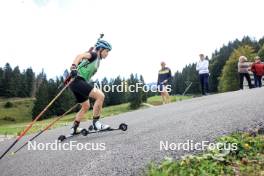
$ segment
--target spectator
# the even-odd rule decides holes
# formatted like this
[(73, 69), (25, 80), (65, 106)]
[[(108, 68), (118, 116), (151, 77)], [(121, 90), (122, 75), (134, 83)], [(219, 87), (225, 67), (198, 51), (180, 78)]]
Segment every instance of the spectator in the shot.
[(247, 62), (246, 64), (247, 58), (245, 56), (241, 56), (239, 57), (238, 68), (239, 77), (240, 79), (239, 78), (240, 82), (239, 87), (242, 91), (243, 87), (244, 77), (246, 77), (248, 84), (249, 88), (253, 88), (252, 87), (250, 76), (248, 72), (249, 68), (249, 64)]
[(251, 67), (251, 71), (254, 73), (254, 77), (255, 87), (262, 87), (262, 77), (264, 74), (264, 65), (261, 61), (259, 56), (257, 56), (253, 59), (255, 59), (255, 61), (252, 65)]
[(199, 76), (201, 87), (202, 95), (207, 95), (209, 92), (209, 85), (208, 81), (209, 75), (209, 68), (208, 70), (209, 65), (209, 61), (206, 59), (205, 58), (203, 54), (200, 54), (199, 57), (200, 57), (200, 61), (198, 62), (196, 66), (196, 70), (199, 72)]
[(171, 71), (168, 67), (164, 67), (166, 66), (165, 62), (161, 62), (161, 70), (159, 71), (157, 85), (162, 97), (163, 103), (164, 104), (166, 104), (170, 102), (170, 99), (169, 94), (167, 90), (167, 87), (168, 83), (172, 76), (171, 75)]

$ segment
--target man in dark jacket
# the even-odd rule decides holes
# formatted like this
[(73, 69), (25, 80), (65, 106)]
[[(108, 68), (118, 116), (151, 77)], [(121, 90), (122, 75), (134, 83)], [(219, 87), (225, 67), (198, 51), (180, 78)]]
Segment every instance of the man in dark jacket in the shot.
[(159, 71), (157, 84), (159, 92), (160, 92), (162, 97), (163, 103), (164, 104), (166, 104), (170, 102), (170, 97), (168, 91), (168, 83), (172, 76), (171, 75), (171, 71), (168, 67), (164, 67), (166, 66), (165, 62), (161, 62), (161, 70)]

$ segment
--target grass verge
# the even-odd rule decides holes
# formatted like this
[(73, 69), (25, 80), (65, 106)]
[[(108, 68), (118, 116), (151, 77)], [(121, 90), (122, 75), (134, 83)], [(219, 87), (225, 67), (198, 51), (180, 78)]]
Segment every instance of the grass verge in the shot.
[(258, 134), (257, 133), (241, 132), (234, 133), (230, 135), (221, 137), (217, 139), (217, 142), (228, 144), (237, 144), (237, 150), (229, 150), (228, 147), (219, 149), (209, 150), (203, 153), (196, 155), (189, 155), (185, 156), (180, 160), (174, 160), (170, 158), (167, 158), (159, 165), (153, 163), (149, 164), (146, 175), (151, 176), (194, 176), (198, 175), (215, 176), (225, 176), (229, 175), (242, 176), (264, 176), (264, 138), (263, 131), (264, 133), (264, 128), (262, 128), (262, 132)]
[[(33, 106), (34, 98), (25, 98), (27, 99), (18, 98), (6, 99), (0, 98), (0, 134), (7, 135), (12, 135), (17, 136), (26, 126), (31, 120), (31, 111)], [(105, 107), (103, 110), (102, 117), (106, 117), (116, 115), (127, 112), (131, 110), (128, 103), (124, 104)], [(37, 122), (33, 126), (28, 132), (27, 134), (35, 133), (39, 131), (53, 121), (55, 117), (43, 120)], [(75, 112), (71, 114), (67, 115), (61, 119), (55, 124), (53, 125), (51, 129), (71, 124), (73, 121), (75, 116)], [(147, 103), (153, 105), (162, 105), (162, 100), (160, 96), (149, 97)], [(172, 102), (179, 101), (186, 99), (191, 98), (191, 96), (171, 96)], [(91, 110), (85, 116), (84, 122), (85, 121), (92, 118), (92, 114)], [(7, 102), (12, 102), (12, 107), (8, 108), (4, 107)], [(142, 106), (142, 108), (147, 108), (146, 106)]]

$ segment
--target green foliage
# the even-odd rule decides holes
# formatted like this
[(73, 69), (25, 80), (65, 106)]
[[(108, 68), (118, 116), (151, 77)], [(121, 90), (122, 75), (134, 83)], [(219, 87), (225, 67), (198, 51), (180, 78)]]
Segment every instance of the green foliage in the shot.
[(35, 76), (32, 69), (28, 69), (22, 73), (21, 73), (19, 68), (17, 65), (13, 70), (8, 62), (5, 66), (2, 70), (2, 68), (0, 68), (0, 96), (7, 97), (30, 97), (32, 93), (32, 89), (34, 85), (35, 77)]
[(3, 120), (13, 122), (15, 122), (15, 118), (9, 116), (5, 116), (3, 119)]
[[(55, 101), (53, 106), (51, 106), (50, 111), (51, 111), (51, 115), (54, 115), (59, 116), (66, 112), (69, 109), (75, 104), (75, 99), (73, 93), (68, 89), (66, 89), (60, 97)], [(58, 79), (54, 82), (55, 81), (51, 81), (51, 83), (49, 83), (49, 94), (51, 95), (50, 100), (54, 98), (57, 94), (60, 91), (57, 89), (59, 86), (63, 81), (62, 77), (61, 79), (56, 78)]]
[(175, 95), (178, 94), (183, 94), (185, 90), (189, 85), (191, 82), (192, 84), (187, 93), (192, 94), (196, 94), (200, 92), (200, 87), (198, 77), (199, 79), (198, 74), (196, 70), (196, 64), (188, 64), (190, 65), (186, 65), (183, 69), (182, 72), (177, 71), (174, 75), (171, 82), (172, 90), (172, 92), (171, 93)]
[[(104, 103), (104, 107), (109, 105), (110, 103), (110, 97), (108, 92), (105, 91), (107, 90), (102, 89), (103, 92), (105, 96)], [(108, 79), (106, 77), (102, 79), (101, 84), (102, 87), (107, 87), (105, 86), (109, 85)]]
[(203, 153), (199, 154), (195, 156), (191, 155), (184, 156), (181, 160), (174, 160), (171, 158), (167, 158), (158, 166), (153, 163), (149, 164), (146, 175), (153, 176), (173, 176), (206, 175), (224, 176), (225, 175), (246, 175), (250, 176), (257, 175), (261, 175), (264, 169), (264, 135), (258, 135), (255, 137), (251, 136), (247, 133), (235, 133), (228, 136), (224, 136), (217, 139), (217, 142), (220, 142), (224, 145), (228, 146), (228, 144), (236, 144), (237, 147), (236, 150), (231, 150), (227, 147), (223, 147), (219, 149), (210, 150), (210, 149)]
[[(147, 103), (155, 106), (160, 105), (164, 104), (163, 103), (161, 96), (151, 96), (153, 97), (149, 97), (147, 100)], [(172, 102), (180, 101), (192, 98), (192, 96), (180, 96), (182, 95), (178, 96), (172, 96), (174, 95), (170, 96), (171, 103)]]
[(181, 72), (177, 71), (174, 75), (171, 82), (172, 82), (171, 84), (172, 88), (172, 92), (171, 93), (175, 95), (178, 94), (182, 94), (184, 91), (184, 86), (183, 88), (184, 82), (183, 77)]
[(238, 72), (237, 67), (239, 57), (243, 55), (244, 56), (245, 56), (250, 60), (248, 61), (252, 61), (254, 56), (254, 50), (251, 46), (245, 45), (246, 46), (242, 46), (235, 50), (233, 52), (226, 63), (223, 69), (222, 74), (220, 78), (219, 84), (219, 88), (218, 88), (220, 92), (233, 91), (238, 90), (239, 86)]
[(263, 61), (264, 58), (264, 43), (261, 48), (258, 52), (258, 56), (260, 57), (263, 62), (264, 60)]
[(212, 55), (210, 62), (209, 68), (210, 72), (209, 82), (210, 90), (213, 92), (218, 92), (219, 85), (219, 81), (222, 73), (222, 71), (226, 62), (230, 57), (233, 51), (241, 46), (248, 45), (252, 47), (255, 51), (259, 50), (259, 42), (261, 42), (262, 41), (256, 42), (258, 41), (253, 40), (249, 37), (245, 36), (241, 41), (237, 39), (233, 41), (228, 43), (228, 45), (222, 45), (224, 46), (220, 48), (218, 52), (217, 49)]
[(113, 79), (110, 80), (110, 85), (112, 88), (110, 92), (108, 92), (109, 100), (109, 105), (116, 105), (121, 104), (125, 102), (126, 102), (126, 96), (124, 91), (122, 91), (123, 87), (123, 82), (119, 75), (117, 78)]
[(6, 63), (5, 67), (4, 68), (3, 81), (4, 85), (3, 83), (3, 89), (4, 91), (2, 92), (2, 96), (8, 97), (12, 97), (15, 96), (14, 93), (14, 86), (15, 86), (12, 80), (12, 69), (9, 63)]
[(264, 44), (264, 37), (260, 38), (258, 42), (259, 44), (259, 46), (263, 46)]
[[(122, 80), (120, 76), (118, 76), (118, 77), (110, 79), (109, 82), (107, 78), (103, 78), (100, 84), (100, 87), (103, 92), (105, 96), (104, 106), (107, 107), (107, 106), (116, 105), (129, 102), (128, 101), (128, 92), (124, 91), (127, 89), (125, 89), (127, 82), (124, 78)], [(99, 81), (98, 84), (99, 86)]]
[(192, 84), (187, 93), (195, 94), (200, 93), (200, 88), (198, 72), (196, 70), (196, 64), (190, 64), (184, 68), (182, 72), (183, 76), (184, 83), (183, 86), (184, 84), (184, 89), (182, 90), (185, 90), (191, 82)]
[(128, 81), (128, 85), (131, 87), (131, 91), (129, 93), (129, 99), (130, 107), (131, 109), (135, 109), (139, 108), (142, 102), (142, 90), (139, 89), (138, 91), (136, 88), (137, 84), (141, 82), (139, 80), (136, 74), (135, 77), (132, 73)]
[[(147, 92), (143, 91), (141, 91), (142, 96), (141, 94), (142, 98), (142, 102), (147, 102), (147, 98), (148, 98)], [(142, 87), (145, 86), (145, 82), (143, 77), (144, 76), (140, 75), (140, 81), (139, 79), (140, 83), (143, 83), (141, 85)]]
[[(22, 98), (2, 99), (0, 97), (0, 134), (17, 134), (23, 130), (28, 123), (32, 120), (31, 115), (32, 108), (34, 104), (34, 99), (30, 98)], [(104, 108), (102, 113), (102, 117), (106, 117), (111, 116), (130, 111), (130, 106), (127, 102), (123, 104), (105, 107)], [(54, 117), (54, 115), (50, 118), (46, 119), (36, 122), (36, 123), (29, 132), (29, 134), (38, 132), (42, 129), (52, 121)], [(68, 125), (73, 121), (75, 117), (75, 113), (73, 114), (67, 115), (53, 126), (51, 127), (53, 128), (62, 127), (60, 126)], [(158, 105), (162, 104), (160, 96), (155, 96), (148, 99), (147, 103), (154, 105)], [(171, 98), (172, 102), (177, 101), (183, 99), (187, 99), (192, 97), (184, 96), (172, 96)], [(15, 105), (11, 108), (6, 109), (4, 106), (8, 101)], [(88, 111), (85, 116), (85, 119), (91, 119), (92, 115), (92, 111)], [(73, 112), (77, 112), (74, 109)]]
[[(14, 134), (13, 131), (20, 131), (23, 129), (14, 128), (13, 127), (12, 132), (8, 130), (6, 132), (6, 126), (19, 124), (22, 122), (30, 122), (31, 120), (31, 112), (33, 104), (34, 99), (30, 98), (18, 98), (2, 99), (1, 97), (0, 102), (0, 133), (2, 134), (6, 133), (10, 134)], [(13, 107), (7, 108), (4, 107), (7, 102), (9, 102), (13, 104)], [(22, 128), (24, 127), (23, 125)]]
[(10, 88), (9, 86), (10, 93), (10, 97), (17, 97), (18, 95), (18, 93), (21, 88), (20, 89), (21, 84), (20, 83), (21, 79), (19, 78), (21, 78), (21, 74), (18, 66), (16, 67), (15, 67), (11, 74), (12, 76), (10, 80)]
[(32, 97), (33, 95), (33, 89), (35, 81), (35, 75), (32, 69), (33, 68), (30, 68), (26, 69), (26, 70), (24, 74), (25, 80), (25, 84), (26, 92), (25, 90), (26, 97)]
[(5, 103), (4, 107), (6, 108), (10, 108), (14, 106), (12, 102), (9, 101)]
[[(48, 83), (45, 76), (45, 78), (42, 81), (42, 82), (36, 94), (36, 102), (35, 100), (34, 105), (32, 111), (32, 120), (34, 120), (34, 118), (48, 105), (50, 98), (49, 100), (48, 87)], [(41, 118), (42, 119), (44, 119), (50, 116), (52, 114), (47, 113), (43, 114)]]
[[(36, 83), (37, 90), (36, 93), (36, 100), (32, 112), (32, 118), (34, 119), (47, 105), (57, 94), (60, 91), (56, 88), (63, 82), (62, 78), (55, 81), (51, 78), (48, 82), (45, 75), (43, 71), (41, 74), (37, 76)], [(95, 83), (98, 87), (97, 88), (101, 89), (105, 95), (105, 100), (104, 105), (105, 107), (113, 105), (118, 105), (123, 103), (127, 103), (129, 95), (125, 90), (125, 83), (130, 81), (126, 81), (119, 76), (118, 77), (109, 81), (105, 77), (99, 84), (99, 81), (91, 82), (91, 84)], [(75, 98), (70, 90), (63, 91), (63, 93), (45, 113), (41, 116), (40, 120), (46, 119), (55, 115), (61, 115), (71, 107), (75, 102)], [(140, 96), (142, 100), (146, 95), (141, 91), (139, 91), (141, 95)], [(132, 108), (138, 108), (141, 103), (138, 105), (132, 103)], [(102, 88), (107, 85), (110, 89), (110, 91)], [(133, 102), (137, 102), (131, 97), (130, 95), (130, 100)], [(95, 100), (91, 100), (91, 104), (93, 104)], [(140, 78), (144, 81), (143, 77)], [(136, 82), (139, 82), (138, 78)], [(133, 95), (133, 97), (138, 97), (136, 96)]]
[(4, 78), (3, 80), (4, 76), (4, 71), (0, 66), (0, 96), (3, 96), (4, 90)]
[[(58, 87), (62, 82), (62, 78), (55, 81), (51, 79), (48, 81), (46, 80), (46, 76), (44, 75), (43, 74), (42, 81), (37, 92), (36, 93), (36, 99), (32, 112), (32, 119), (34, 119), (48, 104), (58, 93), (60, 90), (57, 89)], [(71, 91), (67, 89), (62, 94), (46, 112), (41, 116), (40, 120), (44, 119), (57, 115), (57, 116), (61, 115), (65, 112), (71, 107), (75, 104), (75, 99)]]
[(235, 133), (229, 136), (224, 136), (218, 139), (218, 142), (222, 142), (229, 143), (229, 144), (236, 143), (238, 148), (237, 150), (230, 152), (230, 156), (233, 158), (241, 160), (244, 158), (253, 159), (255, 156), (256, 158), (257, 153), (261, 153), (264, 154), (264, 136), (259, 135), (256, 137), (254, 137), (248, 133)]
[[(33, 99), (28, 99), (22, 98), (24, 99), (20, 99), (12, 101), (13, 104), (14, 102), (15, 107), (8, 109), (0, 109), (0, 134), (9, 134), (16, 135), (20, 133), (26, 126), (31, 120), (30, 116), (31, 118), (30, 112), (32, 108), (33, 104)], [(121, 113), (127, 112), (130, 110), (129, 105), (128, 103), (124, 104), (107, 107), (105, 107), (102, 114), (102, 118), (110, 116), (117, 115)], [(48, 118), (50, 119), (46, 119), (39, 121), (36, 122), (36, 123), (28, 133), (29, 134), (38, 132), (45, 127), (55, 119), (53, 118)], [(55, 128), (71, 124), (75, 117), (75, 113), (67, 115), (51, 127)], [(85, 116), (84, 120), (91, 119), (92, 117), (92, 111), (88, 111)], [(3, 104), (7, 101), (5, 101), (1, 104)], [(7, 100), (10, 101), (12, 100)], [(14, 120), (16, 121), (11, 121)]]

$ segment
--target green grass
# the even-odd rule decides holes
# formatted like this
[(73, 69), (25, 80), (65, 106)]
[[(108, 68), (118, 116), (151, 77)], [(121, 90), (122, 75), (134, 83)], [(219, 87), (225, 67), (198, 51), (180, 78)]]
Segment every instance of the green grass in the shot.
[[(32, 120), (31, 116), (31, 111), (33, 106), (34, 98), (7, 98), (9, 99), (0, 98), (0, 134), (11, 134), (15, 135), (19, 128), (23, 129), (26, 125), (28, 123)], [(7, 102), (11, 102), (13, 106), (10, 108), (6, 108), (4, 107)]]
[[(28, 114), (30, 118), (26, 117), (24, 121), (18, 121), (12, 122), (14, 121), (9, 121), (1, 120), (0, 127), (0, 134), (4, 134), (17, 135), (22, 131), (31, 120), (31, 116), (32, 115)], [(105, 107), (103, 110), (102, 117), (106, 117), (111, 116), (130, 111), (129, 108), (129, 104), (120, 104), (122, 105), (118, 105), (109, 107)], [(56, 117), (52, 118), (51, 118), (40, 121), (37, 121), (29, 131), (28, 134), (34, 133), (39, 131), (53, 121)], [(67, 115), (54, 124), (51, 129), (59, 127), (68, 125), (72, 123), (75, 117), (76, 112), (71, 114)], [(92, 118), (92, 111), (86, 112), (85, 119), (82, 120), (85, 121)], [(3, 121), (4, 123), (1, 122)]]
[[(27, 121), (31, 121), (31, 112), (33, 105), (33, 103), (34, 99), (32, 98), (29, 99), (8, 99), (4, 101), (3, 99), (0, 99), (0, 123), (1, 125), (5, 124), (9, 124), (11, 120), (12, 122), (13, 123), (18, 123)], [(10, 108), (6, 108), (4, 107), (7, 102), (11, 102), (13, 105), (14, 106)]]
[[(0, 134), (18, 135), (32, 120), (31, 111), (33, 107), (34, 99), (32, 98), (14, 98), (8, 99), (0, 98)], [(114, 116), (126, 112), (131, 111), (128, 103), (125, 104), (117, 105), (103, 108), (102, 117)], [(37, 121), (33, 126), (28, 132), (27, 134), (35, 133), (39, 131), (53, 121), (56, 117), (51, 118), (40, 121)], [(61, 119), (52, 126), (52, 129), (55, 128), (68, 125), (72, 123), (75, 117), (76, 113), (71, 114), (67, 115)], [(147, 103), (153, 105), (162, 105), (162, 100), (160, 96), (149, 97)], [(179, 101), (186, 99), (191, 98), (190, 96), (172, 96), (171, 98), (172, 102)], [(92, 118), (92, 111), (88, 111), (83, 120), (84, 121)], [(4, 106), (7, 102), (11, 102), (14, 106), (10, 108), (4, 108)], [(140, 108), (147, 108), (145, 105)]]
[[(154, 96), (149, 98), (148, 97), (147, 103), (148, 103), (155, 106), (158, 105), (162, 105), (162, 100), (161, 96)], [(180, 96), (170, 96), (171, 103), (172, 102), (180, 101), (192, 98), (192, 96), (184, 96), (178, 95)]]
[(226, 136), (221, 137), (216, 141), (228, 144), (237, 143), (237, 150), (209, 150), (203, 153), (199, 154), (195, 156), (191, 155), (184, 156), (181, 160), (174, 160), (170, 158), (166, 158), (160, 165), (157, 165), (152, 162), (148, 167), (145, 175), (152, 176), (187, 176), (191, 175), (196, 176), (200, 175), (213, 176), (239, 175), (244, 176), (260, 176), (264, 175), (264, 136), (262, 135), (253, 136), (248, 133), (236, 133)]

